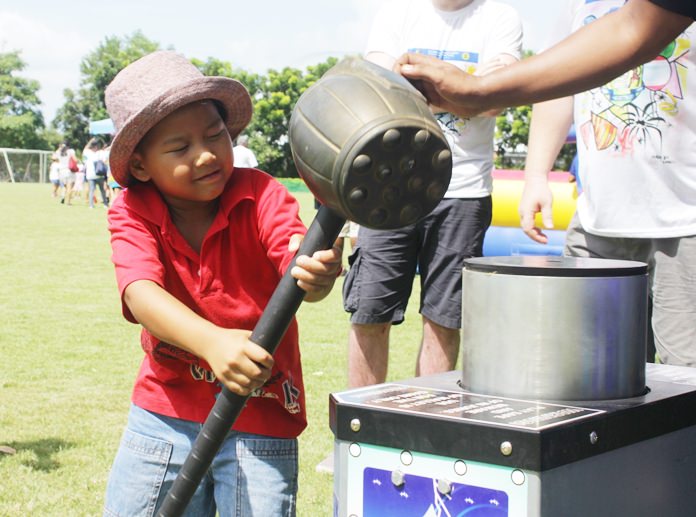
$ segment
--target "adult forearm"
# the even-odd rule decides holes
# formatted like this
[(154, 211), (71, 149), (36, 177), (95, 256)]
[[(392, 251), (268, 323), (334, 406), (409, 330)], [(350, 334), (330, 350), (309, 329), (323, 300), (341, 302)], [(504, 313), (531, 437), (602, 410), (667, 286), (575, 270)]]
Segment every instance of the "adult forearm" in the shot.
[(647, 0), (631, 0), (620, 9), (593, 22), (546, 51), (480, 79), (477, 89), (481, 102), (490, 108), (533, 103), (577, 93), (604, 84), (628, 70), (652, 59), (671, 41), (690, 25), (691, 19), (656, 6)]
[(545, 179), (548, 173), (552, 169), (559, 152), (567, 138), (568, 131), (572, 123), (573, 113), (573, 97), (565, 97), (540, 103), (534, 105), (532, 113), (528, 143), (528, 149), (525, 166), (525, 175), (527, 179), (533, 176)]

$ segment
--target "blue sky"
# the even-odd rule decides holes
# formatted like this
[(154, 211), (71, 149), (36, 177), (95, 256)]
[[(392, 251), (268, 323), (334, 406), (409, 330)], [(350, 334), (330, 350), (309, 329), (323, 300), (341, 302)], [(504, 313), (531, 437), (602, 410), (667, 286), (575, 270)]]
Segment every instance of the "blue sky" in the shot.
[[(50, 121), (63, 101), (63, 89), (78, 87), (80, 60), (108, 36), (124, 37), (140, 29), (145, 36), (166, 48), (172, 47), (185, 55), (202, 59), (214, 57), (231, 62), (234, 67), (261, 73), (268, 69), (289, 66), (301, 68), (324, 60), (331, 56), (361, 53), (374, 12), (388, 0), (312, 0), (239, 2), (234, 0), (123, 0), (108, 2), (77, 0), (60, 2), (45, 0), (0, 0), (0, 51), (20, 50), (27, 67), (21, 75), (38, 80), (42, 86), (40, 94), (46, 119)], [(499, 0), (514, 6), (522, 16), (525, 32), (524, 47), (538, 51), (555, 20), (562, 2), (545, 0)]]

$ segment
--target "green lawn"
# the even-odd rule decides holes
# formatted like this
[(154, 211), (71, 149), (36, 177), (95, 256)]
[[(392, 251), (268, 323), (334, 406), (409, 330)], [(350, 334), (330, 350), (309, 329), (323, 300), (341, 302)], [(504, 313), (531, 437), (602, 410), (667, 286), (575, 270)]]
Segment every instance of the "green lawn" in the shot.
[[(132, 383), (142, 356), (138, 326), (127, 323), (122, 317), (111, 263), (105, 209), (99, 206), (91, 211), (81, 199), (66, 207), (51, 197), (49, 185), (0, 183), (0, 445), (16, 448), (16, 455), (0, 454), (0, 516), (100, 516), (106, 478), (125, 422)], [(328, 425), (328, 394), (345, 389), (348, 317), (341, 307), (341, 278), (330, 296), (321, 303), (302, 305), (298, 314), (302, 347), (309, 425), (300, 439), (300, 483), (298, 515), (310, 517), (332, 515), (332, 476), (315, 472), (315, 465), (331, 451), (333, 437)], [(412, 377), (420, 333), (420, 318), (417, 312), (418, 289), (416, 285), (406, 322), (393, 330), (390, 380)], [(309, 224), (314, 212), (311, 194), (304, 192), (294, 192), (302, 205), (302, 218)]]

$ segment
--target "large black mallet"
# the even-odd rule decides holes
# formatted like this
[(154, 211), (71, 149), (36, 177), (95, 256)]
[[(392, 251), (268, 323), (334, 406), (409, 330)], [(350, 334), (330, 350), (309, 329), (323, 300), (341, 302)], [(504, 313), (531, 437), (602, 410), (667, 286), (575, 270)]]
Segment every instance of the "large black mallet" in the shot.
[[(332, 246), (347, 219), (373, 229), (393, 229), (415, 223), (432, 211), (444, 196), (451, 176), (452, 161), (449, 146), (421, 94), (402, 77), (359, 58), (350, 58), (340, 62), (302, 95), (294, 108), (290, 123), (289, 136), (294, 161), (300, 174), (314, 195), (322, 204), (301, 245), (297, 255), (309, 255)], [(176, 517), (182, 514), (247, 399), (223, 388), (179, 473), (158, 512), (158, 517)], [(294, 259), (270, 299), (249, 339), (273, 355), (305, 295), (289, 273), (294, 264)]]

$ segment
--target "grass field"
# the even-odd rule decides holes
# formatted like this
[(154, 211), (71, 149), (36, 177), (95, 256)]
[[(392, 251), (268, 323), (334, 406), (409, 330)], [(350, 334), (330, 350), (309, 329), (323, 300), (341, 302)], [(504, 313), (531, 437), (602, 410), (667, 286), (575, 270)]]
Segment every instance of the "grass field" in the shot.
[[(139, 341), (139, 327), (125, 322), (120, 313), (120, 304), (112, 269), (105, 208), (89, 209), (82, 199), (69, 208), (52, 199), (49, 185), (0, 183), (0, 446), (8, 446), (18, 451), (13, 455), (0, 453), (0, 516), (100, 516), (107, 475), (125, 423), (132, 383), (142, 356)], [(328, 394), (345, 389), (348, 318), (341, 305), (341, 278), (330, 296), (321, 303), (301, 305), (298, 315), (302, 348), (309, 426), (300, 439), (300, 482), (298, 515), (304, 517), (332, 515), (332, 476), (315, 472), (315, 466), (332, 450), (333, 436), (328, 426)], [(420, 318), (417, 312), (418, 288), (417, 284), (405, 323), (393, 329), (389, 379), (411, 378), (420, 334)], [(311, 194), (296, 191), (305, 222), (309, 224), (314, 212)]]

